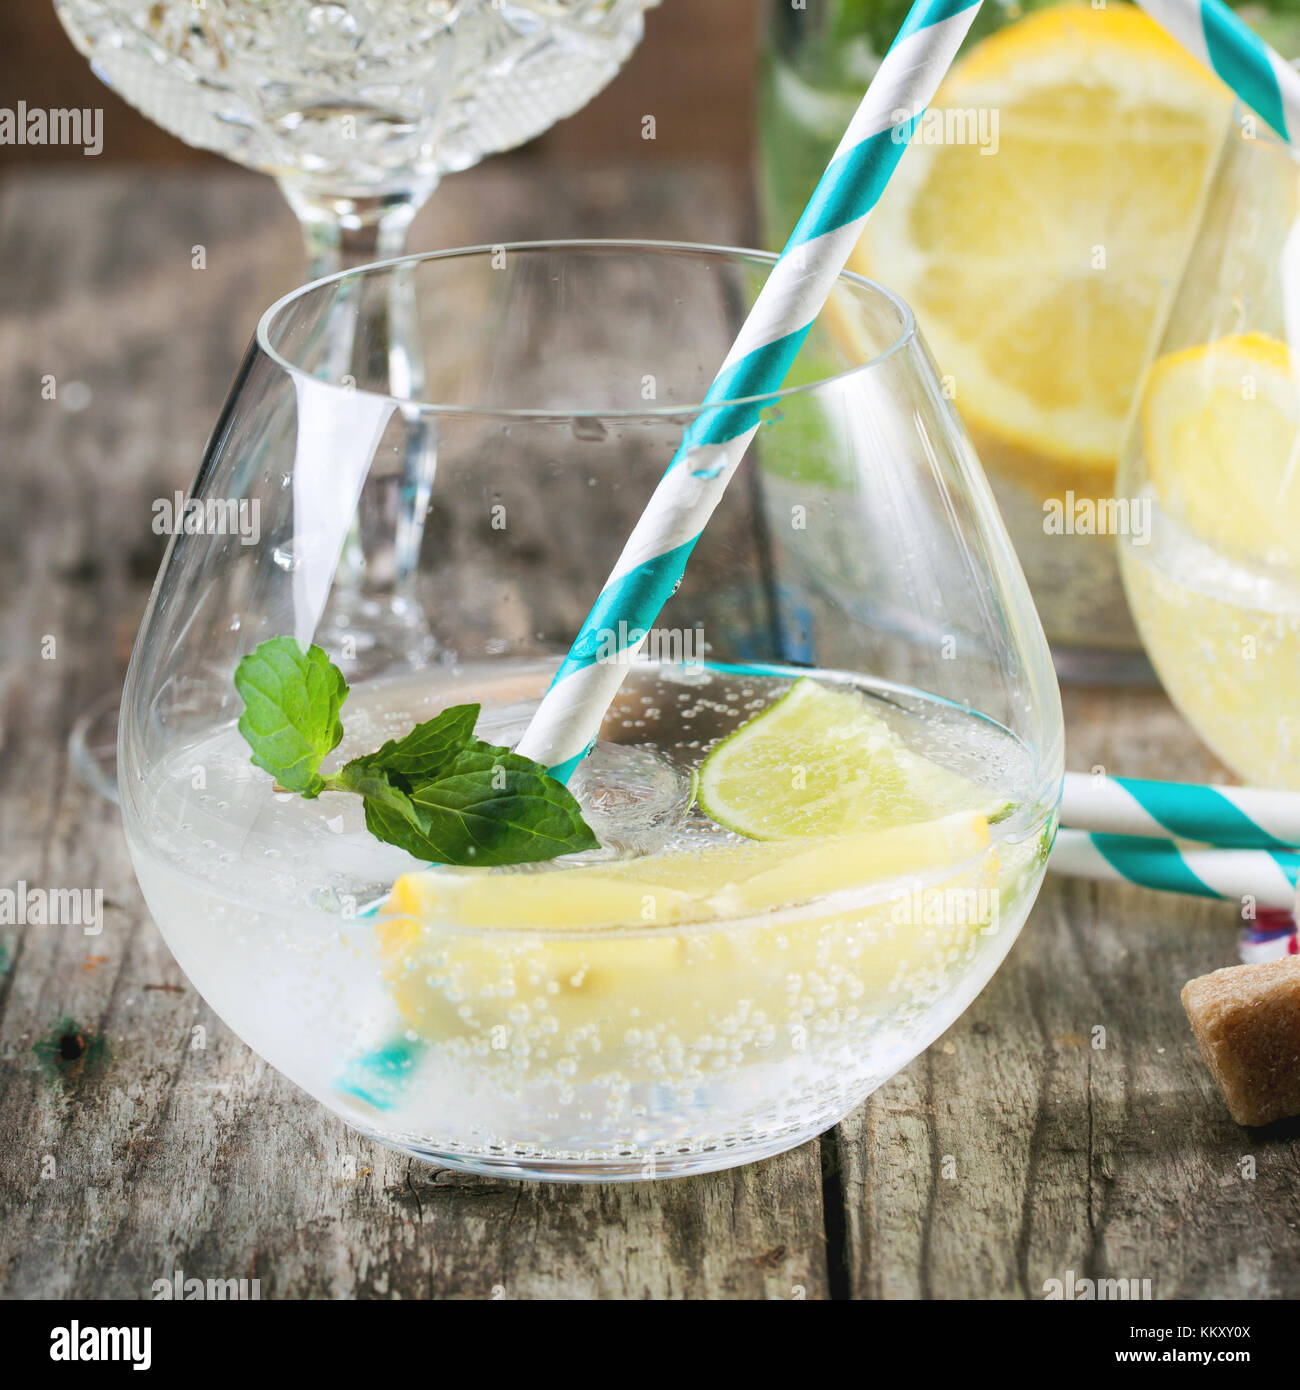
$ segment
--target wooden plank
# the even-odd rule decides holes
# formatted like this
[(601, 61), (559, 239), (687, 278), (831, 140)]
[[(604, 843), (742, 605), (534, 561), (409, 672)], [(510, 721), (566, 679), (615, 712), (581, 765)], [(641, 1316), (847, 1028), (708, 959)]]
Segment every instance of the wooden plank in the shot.
[[(823, 1297), (828, 1290), (817, 1143), (745, 1170), (643, 1187), (541, 1188), (420, 1166), (364, 1141), (253, 1055), (213, 1016), (173, 962), (137, 894), (114, 809), (93, 799), (70, 777), (64, 745), (72, 719), (93, 697), (117, 684), (162, 546), (150, 529), (150, 500), (187, 485), (259, 308), (294, 282), (300, 260), (293, 224), (270, 183), (224, 170), (218, 177), (28, 176), (10, 179), (0, 199), (5, 288), (0, 331), (7, 506), (0, 510), (0, 738), (0, 884), (103, 888), (106, 902), (103, 934), (85, 937), (74, 928), (0, 928), (0, 1134), (0, 1296), (148, 1297), (157, 1279), (259, 1279), (262, 1297)], [(449, 182), (417, 226), (417, 245), (598, 233), (741, 239), (738, 184), (707, 169), (645, 176), (601, 169), (566, 179), (503, 161)], [(43, 375), (56, 377), (56, 400), (41, 400)], [(42, 660), (42, 637), (55, 637), (54, 659)], [(202, 245), (206, 269), (192, 269), (193, 248)]]
[[(1293, 1298), (1300, 1294), (1300, 1122), (1251, 1133), (1232, 1123), (1203, 1066), (1177, 996), (1186, 979), (1235, 961), (1237, 918), (1232, 905), (1197, 902), (1122, 886), (1049, 879), (1026, 927), (1001, 970), (968, 1012), (936, 1044), (873, 1095), (837, 1132), (848, 1283), (853, 1294), (866, 1297), (1043, 1298), (1046, 1279), (1148, 1278), (1155, 1298)], [(1159, 691), (1107, 693), (1071, 691), (1065, 697), (1070, 767), (1186, 779), (1227, 778)]]

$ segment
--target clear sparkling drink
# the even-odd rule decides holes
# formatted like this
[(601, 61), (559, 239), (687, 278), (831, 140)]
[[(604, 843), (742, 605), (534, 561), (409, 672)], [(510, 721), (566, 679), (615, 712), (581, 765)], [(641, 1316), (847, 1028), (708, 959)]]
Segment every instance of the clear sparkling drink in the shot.
[[(1030, 814), (1033, 762), (1021, 742), (989, 720), (922, 693), (815, 671), (819, 686), (859, 691), (903, 771), (882, 795), (883, 831), (766, 843), (736, 835), (701, 810), (695, 791), (709, 751), (793, 688), (794, 675), (638, 661), (571, 786), (603, 847), (589, 854), (507, 870), (451, 870), (403, 879), (423, 865), (367, 834), (356, 798), (326, 795), (313, 802), (277, 793), (232, 724), (197, 740), (154, 769), (127, 829), (145, 897), (179, 962), (223, 1018), (281, 1071), (375, 1137), (430, 1156), (575, 1171), (681, 1172), (716, 1166), (729, 1148), (773, 1152), (827, 1125), (947, 1027), (978, 992), (1014, 941), (1041, 878), (1048, 825)], [(520, 737), (553, 669), (550, 663), (506, 662), (353, 688), (345, 707), (341, 758), (374, 748), (452, 703), (482, 701), (478, 736), (506, 745)], [(990, 812), (947, 815), (944, 787), (965, 786)]]
[(1152, 661), (1168, 693), (1217, 756), (1249, 784), (1300, 788), (1300, 713), (1295, 694), (1300, 678), (1300, 585), (1295, 574), (1263, 562), (1252, 563), (1209, 545), (1160, 508), (1159, 497), (1149, 491), (1153, 520), (1149, 544), (1122, 543), (1121, 560), (1128, 595)]

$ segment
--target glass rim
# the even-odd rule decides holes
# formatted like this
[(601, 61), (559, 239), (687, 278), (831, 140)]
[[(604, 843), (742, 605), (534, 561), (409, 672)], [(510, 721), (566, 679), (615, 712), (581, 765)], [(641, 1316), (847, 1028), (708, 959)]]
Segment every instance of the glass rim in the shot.
[(625, 250), (683, 253), (775, 264), (780, 254), (757, 249), (716, 244), (635, 238), (562, 238), (558, 239), (481, 244), (411, 254), (349, 268), (297, 287), (273, 302), (259, 317), (253, 340), (258, 350), (289, 377), (342, 393), (387, 401), (403, 410), (432, 415), (473, 418), (548, 421), (587, 420), (626, 421), (696, 417), (708, 411), (740, 406), (765, 406), (813, 392), (881, 365), (919, 338), (915, 317), (909, 304), (889, 287), (846, 268), (838, 273), (833, 285), (845, 284), (884, 299), (899, 315), (899, 331), (887, 347), (869, 358), (814, 380), (755, 395), (679, 404), (649, 405), (633, 408), (559, 410), (553, 407), (543, 408), (445, 404), (317, 378), (272, 345), (269, 335), (276, 319), (292, 305), (328, 285), (392, 270), (403, 265), (501, 253), (541, 251)]

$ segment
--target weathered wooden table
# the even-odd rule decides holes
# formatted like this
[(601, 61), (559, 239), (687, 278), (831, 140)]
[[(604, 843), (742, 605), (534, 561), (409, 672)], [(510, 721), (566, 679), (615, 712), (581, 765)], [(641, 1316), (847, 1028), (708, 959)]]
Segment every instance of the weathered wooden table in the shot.
[[(297, 230), (270, 183), (238, 173), (148, 177), (79, 172), (12, 178), (0, 188), (0, 469), (0, 882), (105, 889), (104, 932), (0, 925), (0, 1296), (147, 1297), (159, 1278), (257, 1278), (262, 1297), (907, 1297), (1040, 1298), (1049, 1278), (1149, 1278), (1156, 1298), (1300, 1296), (1300, 1124), (1252, 1134), (1231, 1122), (1199, 1059), (1177, 997), (1186, 979), (1236, 959), (1233, 910), (1094, 883), (1048, 881), (1020, 941), (991, 985), (948, 1034), (821, 1140), (751, 1168), (655, 1185), (547, 1188), (430, 1169), (369, 1144), (263, 1064), (212, 1015), (172, 961), (137, 892), (115, 811), (72, 778), (64, 743), (76, 713), (119, 682), (163, 542), (150, 531), (150, 500), (187, 486), (257, 312), (298, 278)], [(734, 242), (748, 239), (745, 190), (715, 170), (589, 170), (578, 176), (503, 159), (448, 182), (415, 228), (425, 247), (565, 235), (640, 235)], [(1217, 769), (1159, 693), (1067, 693), (1070, 766), (1201, 778)]]

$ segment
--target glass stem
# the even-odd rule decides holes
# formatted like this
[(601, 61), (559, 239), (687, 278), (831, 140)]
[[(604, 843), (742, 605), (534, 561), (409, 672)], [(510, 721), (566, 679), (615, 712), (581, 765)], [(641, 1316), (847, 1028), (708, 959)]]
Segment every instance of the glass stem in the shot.
[[(433, 421), (414, 410), (398, 408), (406, 420), (405, 446), (395, 468), (386, 465), (382, 475), (372, 474), (336, 575), (336, 624), (382, 647), (402, 646), (409, 659), (418, 664), (430, 654), (430, 644), (413, 588), (422, 536), (436, 468), (437, 438)], [(285, 193), (304, 230), (310, 281), (367, 263), (395, 258), (405, 253), (408, 228), (430, 190), (363, 198), (327, 197), (285, 184)], [(344, 340), (335, 344), (330, 372), (397, 397), (418, 401), (424, 397), (425, 371), (411, 284), (395, 275), (388, 298), (364, 307)]]
[(301, 222), (307, 252), (309, 281), (368, 263), (393, 258), (404, 254), (408, 229), (429, 191), (362, 197), (329, 197), (305, 191), (287, 182), (283, 186), (288, 201)]

